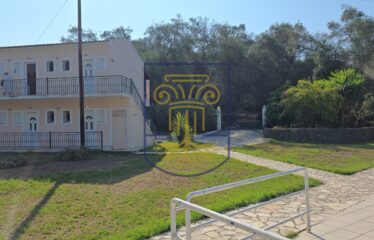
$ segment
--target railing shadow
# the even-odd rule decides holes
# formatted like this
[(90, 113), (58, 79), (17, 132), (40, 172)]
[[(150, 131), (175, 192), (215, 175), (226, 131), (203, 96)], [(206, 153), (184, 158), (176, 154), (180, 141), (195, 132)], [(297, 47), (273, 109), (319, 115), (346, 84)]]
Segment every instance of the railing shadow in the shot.
[(32, 210), (29, 214), (16, 228), (10, 238), (11, 240), (15, 240), (19, 238), (20, 236), (24, 231), (33, 221), (40, 211), (47, 203), (49, 200), (53, 195), (57, 189), (61, 184), (62, 183), (56, 182), (53, 185), (46, 194)]

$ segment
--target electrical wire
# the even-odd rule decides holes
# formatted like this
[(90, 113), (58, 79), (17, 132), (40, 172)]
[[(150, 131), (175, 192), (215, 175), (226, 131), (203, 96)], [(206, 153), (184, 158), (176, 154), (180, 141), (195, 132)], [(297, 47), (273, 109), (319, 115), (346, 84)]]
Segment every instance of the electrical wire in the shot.
[(40, 35), (36, 42), (37, 44), (39, 41), (43, 36), (50, 26), (54, 21), (57, 17), (67, 2), (69, 0), (64, 0), (63, 4), (60, 7), (57, 11), (53, 18), (52, 18), (43, 31)]

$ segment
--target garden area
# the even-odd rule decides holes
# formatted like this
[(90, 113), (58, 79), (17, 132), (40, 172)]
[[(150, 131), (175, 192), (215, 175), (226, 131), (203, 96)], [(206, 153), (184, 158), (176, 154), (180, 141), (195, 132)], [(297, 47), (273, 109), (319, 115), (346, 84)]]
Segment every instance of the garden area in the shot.
[(345, 175), (351, 174), (374, 167), (374, 142), (358, 144), (325, 144), (303, 143), (284, 142), (282, 141), (271, 140), (269, 143), (247, 146), (236, 147), (232, 149), (238, 152), (279, 161), (317, 169)]
[[(49, 238), (66, 239), (141, 239), (169, 230), (169, 202), (172, 197), (185, 198), (186, 194), (194, 190), (268, 174), (276, 171), (270, 169), (232, 159), (219, 169), (211, 173), (202, 176), (191, 178), (174, 177), (163, 173), (151, 167), (143, 160), (143, 156), (124, 153), (108, 152), (89, 152), (87, 160), (65, 161), (58, 161), (54, 155), (49, 153), (28, 153), (23, 155), (27, 160), (27, 165), (16, 168), (0, 170), (0, 235), (0, 239), (14, 238), (19, 239), (44, 239)], [(214, 210), (222, 212), (268, 199), (303, 188), (303, 178), (291, 175), (258, 183), (244, 187), (210, 195), (204, 197), (196, 198), (196, 203)], [(152, 156), (153, 161), (160, 166), (176, 170), (181, 169), (187, 172), (217, 164), (217, 160), (222, 162), (223, 156), (208, 153), (200, 154), (204, 161), (190, 160), (183, 158), (180, 153), (177, 159), (174, 152), (166, 155), (156, 155)], [(0, 162), (18, 154), (0, 153)], [(183, 215), (178, 217), (179, 225), (183, 224)], [(311, 180), (312, 185), (319, 185), (318, 180)], [(201, 217), (194, 214), (193, 219)]]

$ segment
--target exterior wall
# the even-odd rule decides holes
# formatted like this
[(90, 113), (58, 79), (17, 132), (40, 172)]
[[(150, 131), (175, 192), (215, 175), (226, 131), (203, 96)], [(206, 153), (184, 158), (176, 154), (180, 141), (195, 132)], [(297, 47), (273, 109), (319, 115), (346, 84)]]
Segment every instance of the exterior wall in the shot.
[[(47, 96), (44, 98), (32, 96), (28, 96), (24, 98), (11, 98), (5, 97), (0, 100), (0, 111), (6, 111), (8, 123), (4, 126), (0, 125), (0, 132), (27, 132), (28, 130), (25, 125), (25, 114), (28, 112), (36, 112), (38, 116), (38, 132), (75, 132), (79, 131), (79, 102), (78, 98), (63, 97), (55, 97)], [(77, 44), (71, 44), (55, 44), (13, 47), (0, 47), (0, 66), (5, 66), (4, 72), (8, 72), (12, 79), (14, 80), (27, 78), (26, 64), (31, 63), (36, 63), (36, 79), (55, 78), (78, 77)], [(121, 75), (132, 79), (139, 93), (141, 98), (143, 98), (144, 66), (143, 62), (129, 40), (112, 40), (110, 41), (83, 43), (83, 65), (90, 62), (93, 66), (93, 76), (98, 76)], [(116, 97), (112, 96), (86, 96), (85, 99), (86, 110), (99, 109), (105, 109), (105, 122), (95, 124), (95, 131), (103, 131), (103, 144), (105, 149), (111, 149), (113, 145), (112, 138), (116, 131), (112, 127), (112, 110), (124, 109), (126, 113), (126, 124), (127, 150), (133, 150), (143, 148), (143, 116), (141, 110), (136, 105), (131, 97), (120, 96)], [(62, 124), (62, 114), (63, 110), (72, 110), (72, 123), (67, 125)], [(51, 110), (55, 111), (55, 124), (46, 124), (46, 110)], [(22, 123), (18, 125), (14, 125), (14, 112), (22, 112)], [(104, 57), (104, 70), (97, 70), (97, 60)], [(70, 71), (63, 71), (61, 63), (65, 60), (69, 60)], [(54, 61), (54, 72), (48, 72), (47, 70), (47, 61)], [(16, 74), (14, 72), (15, 63), (19, 63), (21, 67), (20, 73)], [(0, 80), (3, 77), (0, 72)]]
[[(133, 46), (129, 41), (113, 40), (109, 43), (111, 47), (110, 50), (110, 56), (112, 56), (110, 67), (109, 71), (114, 75), (123, 75), (132, 79), (142, 99), (143, 99), (144, 83), (144, 63)], [(121, 74), (125, 72), (127, 74)]]
[[(0, 47), (0, 64), (5, 64), (5, 72), (8, 72), (12, 79), (27, 79), (26, 66), (27, 63), (36, 63), (36, 78), (49, 78), (72, 77), (78, 77), (77, 44), (71, 43), (69, 44), (62, 44), (40, 45), (20, 47)], [(130, 41), (124, 40), (110, 40), (112, 41), (94, 42), (83, 43), (83, 59), (84, 63), (90, 62), (93, 66), (93, 76), (121, 75), (132, 79), (142, 98), (144, 75), (144, 65), (142, 60), (132, 45)], [(70, 71), (67, 72), (62, 70), (62, 64), (63, 60), (69, 60), (70, 64)], [(97, 70), (97, 62), (98, 58), (104, 58), (104, 70)], [(54, 61), (54, 72), (47, 72), (47, 61)], [(20, 74), (14, 74), (14, 63), (21, 63), (21, 70)], [(0, 77), (2, 80), (2, 72)]]
[[(7, 111), (7, 125), (4, 126), (0, 125), (0, 133), (11, 132), (28, 132), (27, 126), (26, 112), (36, 112), (38, 116), (38, 127), (37, 132), (79, 132), (79, 104), (78, 99), (69, 98), (67, 99), (52, 99), (16, 100), (0, 101), (0, 111)], [(112, 128), (112, 110), (117, 109), (122, 109), (126, 111), (126, 118), (125, 122), (127, 131), (127, 141), (128, 145), (125, 149), (138, 149), (143, 146), (142, 123), (136, 116), (140, 114), (137, 110), (137, 107), (132, 105), (132, 100), (127, 97), (87, 97), (85, 100), (86, 111), (105, 109), (105, 118), (103, 123), (97, 123), (95, 120), (95, 131), (103, 131), (103, 143), (104, 149), (111, 149), (113, 145), (112, 140)], [(71, 124), (64, 125), (62, 121), (62, 114), (63, 110), (72, 110), (71, 120), (72, 120)], [(46, 111), (51, 110), (55, 111), (55, 124), (46, 124)], [(14, 123), (14, 112), (22, 112), (21, 125), (15, 125)]]

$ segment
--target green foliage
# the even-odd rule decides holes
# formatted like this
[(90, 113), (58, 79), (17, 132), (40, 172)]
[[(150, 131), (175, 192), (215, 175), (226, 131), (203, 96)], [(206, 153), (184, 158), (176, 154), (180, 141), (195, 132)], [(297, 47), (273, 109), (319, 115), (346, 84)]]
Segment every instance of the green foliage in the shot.
[(183, 148), (191, 148), (193, 142), (192, 138), (193, 130), (189, 123), (189, 117), (188, 110), (186, 110), (185, 115), (185, 119), (183, 127), (183, 132), (184, 134), (182, 142), (180, 142), (180, 147)]
[(358, 121), (371, 116), (371, 95), (365, 95), (365, 91), (371, 91), (366, 86), (366, 80), (364, 76), (352, 68), (348, 68), (332, 72), (330, 76), (327, 80), (301, 80), (294, 86), (289, 87), (285, 86), (274, 92), (269, 100), (269, 111), (267, 112), (268, 126), (272, 127), (276, 125), (280, 126), (295, 127), (321, 127), (358, 126)]
[(316, 127), (323, 126), (328, 127), (335, 126), (338, 120), (338, 112), (342, 102), (342, 98), (334, 88), (322, 88), (319, 81), (313, 82), (304, 80), (300, 80), (296, 86), (290, 88), (283, 93), (280, 103), (283, 110), (280, 114), (281, 121), (289, 124), (294, 127)]
[(193, 130), (189, 123), (189, 119), (188, 112), (187, 110), (185, 114), (178, 112), (177, 112), (174, 117), (172, 121), (172, 125), (171, 130), (172, 128), (170, 135), (177, 140), (181, 147), (188, 147), (191, 145), (192, 141)]
[(374, 53), (374, 18), (370, 16), (365, 15), (365, 13), (351, 6), (344, 6), (343, 12), (341, 16), (341, 23), (334, 22), (330, 22), (328, 26), (331, 32), (331, 36), (335, 41), (343, 50), (347, 52), (353, 62), (354, 67), (358, 68), (360, 72), (363, 72), (365, 65), (370, 62)]
[[(57, 164), (62, 166), (57, 173), (56, 163), (50, 162), (50, 166), (37, 164), (33, 166), (34, 171), (28, 172), (26, 180), (24, 172), (16, 172), (8, 179), (3, 177), (0, 181), (0, 204), (1, 210), (0, 219), (2, 223), (13, 223), (0, 228), (0, 236), (15, 236), (15, 231), (19, 239), (48, 239), (52, 237), (58, 239), (124, 239), (129, 240), (146, 239), (154, 235), (170, 230), (170, 216), (169, 211), (170, 199), (174, 197), (184, 198), (189, 192), (213, 186), (274, 173), (274, 170), (232, 159), (215, 171), (202, 176), (191, 178), (184, 178), (171, 176), (152, 168), (143, 160), (143, 156), (110, 152), (98, 152), (90, 156), (89, 163)], [(201, 197), (195, 198), (194, 202), (215, 211), (223, 212), (274, 198), (289, 193), (303, 189), (304, 185), (302, 176), (289, 175)], [(177, 154), (153, 155), (158, 159), (157, 164), (167, 169), (174, 168), (180, 168), (189, 171), (200, 171), (204, 168), (214, 166), (223, 161), (226, 157), (209, 153), (199, 153), (197, 154)], [(29, 162), (36, 162), (45, 155), (40, 153), (26, 157), (34, 156)], [(177, 221), (179, 226), (184, 225), (184, 216), (178, 214)], [(192, 219), (197, 220), (203, 216), (192, 213)], [(319, 181), (311, 179), (311, 185), (320, 185)], [(22, 224), (31, 215), (35, 220)], [(15, 209), (23, 209), (13, 215)], [(74, 170), (67, 168), (73, 165)]]
[(271, 140), (269, 143), (239, 147), (235, 147), (234, 151), (240, 152), (252, 155), (289, 163), (301, 166), (318, 169), (335, 173), (347, 175), (353, 174), (360, 171), (374, 167), (374, 142), (363, 144), (324, 144), (302, 143), (295, 143)]
[(57, 160), (60, 161), (75, 161), (86, 160), (88, 157), (89, 153), (88, 149), (84, 148), (82, 149), (77, 150), (71, 149), (67, 149), (57, 154)]
[(365, 86), (366, 80), (364, 76), (356, 71), (356, 70), (352, 68), (348, 68), (333, 72), (330, 76), (328, 81), (326, 81), (326, 84), (330, 85), (338, 90), (339, 94), (343, 97), (343, 102), (341, 110), (340, 108), (341, 123), (341, 127), (352, 126), (353, 124), (346, 121), (346, 119), (351, 117), (352, 111), (356, 112), (359, 105), (362, 103), (365, 90)]
[(0, 169), (4, 169), (13, 168), (24, 166), (28, 164), (26, 157), (22, 155), (14, 155), (6, 159), (1, 159), (0, 162)]
[[(255, 35), (248, 32), (244, 24), (232, 25), (225, 23), (218, 23), (202, 17), (192, 18), (185, 20), (179, 15), (166, 22), (154, 23), (148, 27), (143, 37), (131, 41), (145, 62), (149, 61), (160, 62), (229, 62), (232, 66), (232, 96), (237, 96), (232, 99), (232, 112), (245, 111), (259, 112), (272, 92), (284, 85), (287, 81), (294, 86), (299, 79), (326, 79), (331, 71), (351, 66), (368, 75), (365, 71), (373, 57), (374, 51), (374, 18), (353, 7), (344, 6), (340, 21), (328, 23), (329, 31), (325, 33), (312, 34), (300, 23), (295, 24), (285, 23), (271, 25), (269, 29), (262, 33)], [(108, 39), (131, 39), (131, 29), (122, 27), (114, 29), (97, 34), (89, 29), (83, 31), (83, 40), (90, 41)], [(75, 26), (68, 28), (68, 36), (60, 38), (62, 42), (76, 42), (77, 30)], [(167, 127), (163, 120), (164, 109), (151, 115), (155, 120), (157, 126), (161, 125), (161, 129), (166, 131)], [(152, 73), (153, 83), (159, 77)], [(345, 118), (353, 118), (349, 116), (344, 116), (343, 126)], [(350, 113), (345, 111), (345, 115)]]

